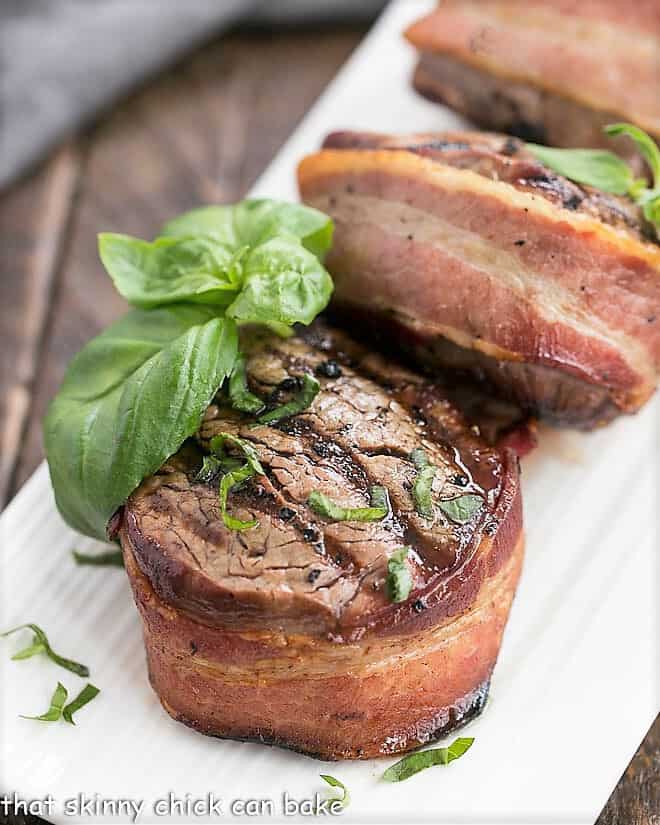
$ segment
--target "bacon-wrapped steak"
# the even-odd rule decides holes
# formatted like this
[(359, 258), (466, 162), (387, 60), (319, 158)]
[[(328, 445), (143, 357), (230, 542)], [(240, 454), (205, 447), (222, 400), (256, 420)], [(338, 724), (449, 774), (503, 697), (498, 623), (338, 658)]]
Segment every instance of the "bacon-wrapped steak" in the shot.
[[(246, 344), (249, 389), (273, 404), (285, 403), (305, 374), (318, 378), (320, 390), (307, 410), (276, 423), (255, 426), (254, 418), (237, 412), (221, 397), (210, 407), (198, 435), (131, 496), (117, 524), (126, 565), (142, 618), (151, 682), (169, 714), (206, 734), (278, 744), (328, 759), (373, 757), (413, 749), (472, 717), (482, 709), (520, 570), (523, 548), (517, 458), (511, 450), (491, 448), (478, 438), (435, 385), (362, 349), (345, 336), (317, 325), (302, 338), (284, 339), (254, 334)], [(202, 459), (217, 434), (232, 433), (252, 444), (264, 469), (229, 495), (231, 517), (259, 523), (250, 529), (230, 531), (221, 518), (217, 479), (198, 480)], [(346, 508), (366, 508), (374, 484), (387, 490), (388, 514), (371, 522), (322, 514), (308, 502), (313, 491)], [(410, 591), (393, 600), (387, 565), (406, 546)], [(421, 457), (436, 468), (429, 491), (434, 507), (422, 516), (415, 492)]]

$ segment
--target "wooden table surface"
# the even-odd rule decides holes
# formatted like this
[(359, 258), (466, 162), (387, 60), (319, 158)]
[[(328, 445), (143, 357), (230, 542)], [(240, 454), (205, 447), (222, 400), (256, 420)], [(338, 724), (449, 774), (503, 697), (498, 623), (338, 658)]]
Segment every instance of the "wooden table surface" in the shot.
[[(104, 116), (85, 133), (71, 138), (34, 172), (7, 191), (0, 200), (0, 460), (0, 508), (26, 480), (44, 456), (40, 424), (49, 398), (57, 389), (68, 361), (88, 340), (127, 308), (98, 263), (96, 234), (106, 229), (150, 238), (167, 218), (205, 202), (231, 202), (241, 198), (365, 33), (353, 28), (322, 31), (238, 32), (219, 38), (142, 88)], [(598, 820), (599, 825), (648, 825), (660, 823), (660, 722), (656, 721)]]

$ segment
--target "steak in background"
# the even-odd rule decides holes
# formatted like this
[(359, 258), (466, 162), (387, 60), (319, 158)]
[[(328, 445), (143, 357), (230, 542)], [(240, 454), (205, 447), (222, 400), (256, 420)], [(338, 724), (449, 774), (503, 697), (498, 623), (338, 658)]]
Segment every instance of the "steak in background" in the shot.
[(516, 138), (483, 133), (459, 132), (393, 136), (360, 132), (331, 133), (320, 152), (304, 158), (299, 167), (299, 185), (303, 201), (329, 214), (335, 222), (334, 243), (326, 262), (335, 282), (334, 311), (351, 318), (357, 329), (386, 329), (385, 336), (430, 369), (442, 366), (471, 372), (505, 398), (554, 423), (589, 428), (605, 423), (618, 414), (636, 412), (654, 392), (660, 355), (660, 247), (637, 207), (628, 200), (571, 182), (542, 166)]
[(603, 133), (603, 125), (619, 121), (632, 121), (659, 140), (660, 136), (660, 4), (653, 0), (624, 3), (614, 0), (443, 0), (438, 8), (409, 27), (405, 35), (421, 56), (412, 83), (426, 98), (447, 104), (483, 128), (510, 133), (529, 141), (564, 147), (613, 148), (644, 171), (631, 141), (607, 138)]
[[(436, 385), (354, 343), (351, 339), (318, 323), (299, 337), (286, 340), (249, 330), (244, 341), (250, 390), (275, 405), (286, 401), (304, 373), (316, 376), (322, 388), (308, 409), (269, 427), (235, 411), (221, 394), (209, 408), (196, 439), (189, 442), (128, 499), (117, 526), (135, 599), (142, 617), (151, 683), (169, 714), (205, 734), (277, 744), (327, 759), (372, 757), (405, 751), (430, 741), (471, 718), (482, 709), (520, 571), (523, 549), (518, 462), (513, 450), (490, 447), (466, 423)], [(243, 520), (258, 519), (258, 527), (237, 532), (227, 530), (220, 515), (217, 479), (206, 483), (196, 478), (212, 437), (226, 431), (252, 443), (266, 475), (255, 476), (229, 495), (229, 513)], [(473, 493), (483, 503), (465, 524), (452, 521), (439, 507), (430, 519), (417, 514), (412, 492), (417, 471), (410, 454), (420, 446), (437, 469), (433, 489), (435, 502)], [(386, 487), (392, 512), (381, 522), (334, 521), (313, 511), (306, 502), (316, 489), (344, 507), (368, 507), (371, 485)], [(413, 588), (405, 602), (391, 602), (386, 585), (388, 558), (408, 545)]]

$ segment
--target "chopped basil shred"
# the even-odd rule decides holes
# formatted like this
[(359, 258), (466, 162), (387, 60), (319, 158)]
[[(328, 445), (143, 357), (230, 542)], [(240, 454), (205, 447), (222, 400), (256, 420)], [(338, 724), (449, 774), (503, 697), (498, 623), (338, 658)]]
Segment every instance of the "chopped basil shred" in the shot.
[(417, 512), (427, 518), (432, 518), (434, 513), (432, 497), (432, 487), (437, 467), (429, 462), (426, 452), (421, 448), (417, 448), (411, 452), (410, 458), (417, 470), (417, 475), (413, 487), (413, 497)]
[(413, 580), (410, 568), (407, 561), (411, 547), (403, 547), (392, 554), (388, 561), (386, 586), (387, 584), (387, 593), (390, 600), (395, 603), (399, 603), (405, 601), (409, 596), (413, 586)]
[(22, 718), (38, 721), (49, 722), (57, 721), (61, 718), (68, 694), (66, 689), (59, 681), (55, 690), (52, 696), (49, 709), (43, 714), (36, 716), (21, 715)]
[(74, 726), (73, 714), (90, 702), (100, 693), (99, 689), (89, 682), (82, 690), (75, 699), (64, 707), (62, 713), (63, 719)]
[(387, 492), (383, 486), (375, 485), (370, 488), (370, 502), (371, 506), (362, 508), (347, 508), (337, 504), (320, 491), (312, 491), (308, 499), (308, 504), (313, 511), (334, 521), (357, 521), (364, 522), (379, 521), (385, 518), (390, 512), (389, 498)]
[(69, 659), (65, 658), (54, 652), (50, 645), (47, 637), (43, 630), (35, 624), (27, 623), (16, 627), (0, 635), (0, 638), (8, 636), (22, 629), (30, 629), (33, 634), (33, 643), (29, 646), (12, 656), (12, 660), (18, 660), (27, 658), (39, 653), (44, 653), (56, 664), (82, 677), (89, 677), (89, 667)]
[(123, 555), (121, 550), (114, 550), (93, 554), (88, 554), (73, 550), (72, 555), (77, 565), (102, 566), (107, 566), (124, 567)]
[(331, 801), (341, 802), (341, 808), (346, 808), (350, 803), (350, 794), (346, 786), (341, 781), (330, 775), (323, 775), (319, 775), (329, 786), (339, 788), (342, 792), (342, 796), (338, 797), (337, 796), (333, 797)]
[(472, 517), (483, 505), (483, 500), (480, 496), (472, 494), (465, 494), (453, 499), (439, 501), (438, 506), (450, 519), (458, 523), (467, 523)]
[(228, 391), (230, 400), (233, 407), (242, 412), (253, 414), (257, 414), (262, 411), (265, 405), (261, 399), (249, 391), (247, 383), (245, 360), (243, 356), (239, 354), (229, 379)]
[(297, 392), (291, 400), (283, 405), (265, 413), (259, 416), (257, 420), (258, 424), (271, 424), (286, 418), (299, 414), (309, 407), (320, 390), (320, 383), (312, 376), (306, 373), (302, 377), (302, 386), (299, 392)]
[(608, 192), (626, 196), (639, 205), (646, 219), (656, 227), (656, 234), (660, 228), (660, 149), (653, 139), (639, 127), (629, 123), (617, 123), (604, 126), (605, 133), (610, 136), (626, 136), (631, 138), (651, 170), (653, 182), (650, 188), (644, 178), (635, 178), (631, 168), (623, 159), (611, 152), (603, 150), (579, 149), (561, 149), (531, 144), (526, 144), (529, 151), (549, 168), (575, 182), (592, 186)]
[(211, 483), (215, 480), (222, 470), (222, 464), (216, 456), (210, 454), (204, 456), (201, 468), (194, 477), (194, 481), (204, 483)]
[[(232, 516), (227, 512), (227, 508), (229, 493), (243, 484), (247, 480), (256, 475), (265, 475), (254, 446), (247, 441), (224, 431), (211, 439), (210, 446), (212, 453), (219, 461), (219, 466), (225, 472), (220, 481), (219, 495), (220, 501), (220, 508), (224, 524), (231, 530), (240, 531), (258, 526), (258, 520), (243, 521)], [(227, 454), (225, 448), (226, 443), (235, 446), (242, 452), (247, 461), (241, 466), (236, 466), (234, 457)]]
[(437, 765), (446, 765), (464, 755), (474, 742), (474, 738), (456, 738), (453, 743), (447, 747), (436, 748), (424, 751), (419, 751), (405, 757), (386, 770), (381, 777), (386, 781), (391, 782), (402, 781), (429, 767)]

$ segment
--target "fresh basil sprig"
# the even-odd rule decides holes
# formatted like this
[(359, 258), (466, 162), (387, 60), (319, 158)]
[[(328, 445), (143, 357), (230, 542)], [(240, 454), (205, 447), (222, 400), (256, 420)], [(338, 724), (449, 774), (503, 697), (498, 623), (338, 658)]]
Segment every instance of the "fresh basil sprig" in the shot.
[(567, 178), (578, 183), (589, 185), (614, 194), (627, 196), (640, 206), (645, 217), (650, 222), (660, 227), (660, 148), (650, 136), (637, 126), (627, 123), (618, 123), (605, 126), (604, 131), (611, 136), (619, 136), (624, 135), (630, 137), (650, 168), (654, 184), (649, 188), (645, 179), (635, 178), (629, 165), (617, 155), (605, 150), (577, 149), (558, 149), (530, 143), (526, 144), (529, 151), (545, 165)]
[(474, 742), (474, 738), (458, 738), (449, 746), (412, 753), (393, 765), (384, 772), (382, 779), (389, 782), (397, 782), (402, 781), (427, 768), (436, 765), (446, 765), (464, 755)]
[(53, 650), (45, 633), (39, 626), (33, 623), (26, 623), (9, 630), (4, 633), (0, 634), (0, 638), (6, 637), (23, 629), (28, 629), (32, 631), (33, 635), (33, 639), (32, 644), (13, 655), (11, 660), (20, 660), (28, 658), (41, 653), (45, 653), (49, 659), (59, 666), (72, 672), (81, 677), (89, 677), (89, 667), (61, 656)]
[(342, 796), (336, 797), (332, 797), (331, 802), (339, 802), (342, 809), (346, 808), (350, 803), (350, 794), (348, 788), (341, 781), (330, 775), (323, 775), (319, 775), (329, 786), (339, 788), (342, 792)]
[(313, 511), (334, 521), (354, 521), (363, 522), (380, 521), (388, 515), (390, 510), (387, 492), (382, 486), (375, 485), (370, 488), (370, 506), (362, 508), (350, 508), (344, 507), (334, 502), (322, 492), (316, 490), (311, 492), (308, 498), (308, 504)]
[(150, 243), (123, 235), (104, 234), (100, 239), (100, 255), (119, 292), (137, 307), (91, 342), (72, 360), (59, 392), (51, 404), (45, 423), (45, 446), (57, 505), (66, 522), (83, 534), (105, 540), (108, 520), (145, 477), (153, 473), (197, 430), (206, 407), (228, 376), (234, 377), (228, 392), (238, 408), (256, 414), (258, 399), (248, 391), (238, 363), (238, 323), (262, 323), (284, 336), (294, 323), (310, 323), (331, 297), (332, 281), (320, 262), (332, 239), (332, 223), (328, 217), (309, 207), (270, 200), (249, 200), (235, 205), (208, 207), (185, 214), (165, 225), (162, 235)]
[(413, 580), (410, 568), (407, 562), (410, 551), (410, 547), (403, 547), (392, 554), (388, 560), (386, 586), (387, 584), (387, 593), (390, 600), (395, 603), (399, 603), (405, 601), (409, 596), (413, 586)]

